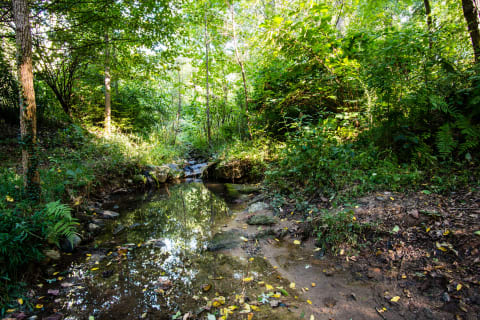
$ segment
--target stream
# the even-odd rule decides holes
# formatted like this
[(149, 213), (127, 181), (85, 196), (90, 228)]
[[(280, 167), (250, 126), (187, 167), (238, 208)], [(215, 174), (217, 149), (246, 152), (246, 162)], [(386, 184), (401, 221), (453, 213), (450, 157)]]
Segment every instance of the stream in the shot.
[[(121, 213), (117, 220), (107, 220), (103, 230), (88, 247), (80, 247), (76, 253), (43, 271), (45, 280), (38, 284), (40, 293), (37, 303), (41, 305), (41, 316), (46, 319), (233, 319), (330, 319), (334, 315), (356, 315), (355, 319), (380, 319), (373, 308), (369, 284), (355, 284), (339, 269), (336, 276), (323, 274), (331, 265), (312, 254), (314, 247), (307, 250), (279, 240), (260, 238), (254, 235), (265, 227), (246, 225), (242, 217), (246, 214), (247, 200), (254, 196), (243, 195), (243, 200), (228, 197), (225, 185), (204, 183), (193, 180), (193, 182), (168, 186), (163, 189), (144, 193), (116, 196), (105, 206)], [(334, 290), (336, 294), (345, 298), (331, 297)]]

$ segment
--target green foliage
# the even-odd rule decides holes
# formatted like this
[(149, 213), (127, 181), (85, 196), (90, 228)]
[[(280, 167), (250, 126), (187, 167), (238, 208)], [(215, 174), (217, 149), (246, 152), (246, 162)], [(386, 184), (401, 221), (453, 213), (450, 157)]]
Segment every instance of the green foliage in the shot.
[(413, 167), (400, 167), (392, 154), (381, 150), (370, 143), (366, 145), (345, 138), (356, 133), (347, 131), (340, 124), (344, 121), (328, 118), (317, 125), (307, 124), (300, 124), (297, 132), (288, 135), (285, 146), (280, 152), (278, 162), (273, 165), (267, 173), (267, 182), (276, 187), (287, 192), (302, 190), (307, 194), (315, 195), (356, 195), (379, 188), (386, 188), (394, 190), (407, 186), (413, 187), (421, 181), (422, 175)]
[(356, 219), (352, 210), (343, 210), (336, 212), (326, 212), (320, 215), (317, 222), (318, 226), (316, 229), (317, 241), (322, 248), (331, 250), (332, 251), (337, 251), (340, 246), (356, 247), (358, 243), (359, 238), (362, 234), (369, 226), (360, 224)]
[(46, 225), (47, 225), (43, 232), (46, 239), (49, 243), (53, 243), (59, 246), (59, 239), (64, 238), (71, 240), (74, 235), (76, 235), (76, 227), (78, 224), (75, 219), (71, 215), (71, 208), (64, 204), (60, 203), (60, 200), (55, 202), (51, 202), (47, 204), (43, 213), (43, 217)]

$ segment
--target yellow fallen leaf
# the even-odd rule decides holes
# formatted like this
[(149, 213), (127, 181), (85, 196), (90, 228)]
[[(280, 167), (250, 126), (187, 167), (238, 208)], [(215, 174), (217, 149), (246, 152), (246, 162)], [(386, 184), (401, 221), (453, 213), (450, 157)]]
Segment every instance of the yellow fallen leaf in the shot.
[(43, 304), (36, 304), (35, 308), (40, 309), (44, 308), (43, 307)]
[(54, 276), (60, 273), (58, 272), (54, 272), (53, 275)]
[(264, 285), (266, 286), (266, 290), (269, 291), (273, 290), (274, 289), (273, 286), (272, 286), (268, 284)]
[(248, 313), (247, 320), (252, 320), (254, 315), (253, 313)]
[(307, 303), (311, 305), (313, 303), (309, 300), (307, 300)]
[(227, 308), (231, 311), (234, 311), (238, 309), (238, 306), (234, 305), (230, 306)]
[(296, 285), (294, 282), (291, 282), (289, 286), (291, 289), (294, 289)]
[(309, 291), (309, 288), (307, 287), (304, 288), (305, 291)]
[(260, 308), (259, 307), (254, 305), (250, 305), (250, 306), (253, 311), (259, 311)]
[(24, 302), (22, 298), (18, 298), (20, 299), (17, 299), (17, 302), (21, 305), (23, 305)]
[(356, 221), (357, 219), (354, 215), (352, 218), (353, 221)]
[(274, 298), (280, 298), (281, 296), (281, 294), (277, 292), (276, 291), (273, 295)]
[(427, 227), (426, 230), (427, 234), (431, 229), (430, 227)]
[(249, 259), (250, 262), (254, 261), (254, 258), (252, 257), (250, 258)]
[(100, 269), (97, 267), (95, 267), (91, 269), (91, 271), (95, 271)]
[(401, 299), (400, 298), (399, 296), (396, 296), (392, 298), (389, 300), (392, 302), (397, 302)]
[(242, 236), (239, 238), (245, 242), (248, 242), (248, 239)]
[(11, 196), (7, 195), (6, 196), (6, 201), (9, 202), (14, 202), (14, 200)]
[(448, 249), (442, 246), (437, 242), (436, 241), (436, 245), (437, 249), (442, 250), (440, 251), (446, 252), (447, 250)]
[(91, 254), (89, 253), (86, 254), (87, 257), (91, 257)]
[(12, 313), (16, 311), (16, 309), (8, 309), (7, 308), (6, 313)]
[(394, 201), (394, 198), (392, 197), (390, 197), (390, 200)]
[(301, 243), (301, 241), (299, 240), (294, 240), (293, 244), (294, 243), (296, 245), (300, 245)]
[(37, 284), (37, 287), (42, 288), (43, 286), (43, 284), (39, 283), (41, 284)]
[(312, 282), (311, 285), (312, 287), (316, 287), (316, 283)]
[(275, 238), (274, 240), (278, 242), (281, 241), (279, 239)]
[(321, 250), (321, 248), (317, 248), (312, 251), (317, 252)]
[(404, 274), (402, 274), (401, 278), (404, 279), (406, 279), (408, 277)]
[(462, 285), (461, 284), (457, 284), (456, 289), (458, 291), (460, 291), (462, 289)]
[(278, 266), (273, 266), (273, 269), (278, 269)]
[(310, 320), (315, 320), (315, 319), (314, 315), (311, 315), (310, 318)]
[(138, 243), (137, 246), (137, 247), (141, 247), (142, 245), (142, 243)]
[(64, 279), (65, 278), (61, 276), (56, 279), (59, 281), (60, 281)]
[(246, 277), (248, 278), (243, 278), (243, 280), (242, 281), (246, 283), (250, 282), (254, 279), (251, 277)]

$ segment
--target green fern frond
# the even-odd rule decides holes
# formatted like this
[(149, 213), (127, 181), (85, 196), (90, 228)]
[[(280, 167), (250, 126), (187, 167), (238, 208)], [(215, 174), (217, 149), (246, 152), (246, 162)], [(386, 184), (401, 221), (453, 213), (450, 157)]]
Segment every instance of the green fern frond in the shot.
[(438, 132), (437, 133), (436, 139), (437, 147), (440, 153), (443, 157), (450, 155), (452, 151), (456, 148), (457, 144), (458, 144), (453, 137), (453, 131), (452, 133), (451, 123), (447, 123), (440, 127), (440, 128)]
[(60, 200), (55, 202), (51, 202), (46, 205), (45, 212), (45, 219), (49, 221), (49, 225), (45, 232), (45, 237), (49, 242), (54, 243), (58, 246), (60, 238), (64, 237), (71, 241), (73, 236), (76, 235), (76, 225), (78, 225), (77, 221), (71, 215), (71, 208), (64, 204), (60, 203)]

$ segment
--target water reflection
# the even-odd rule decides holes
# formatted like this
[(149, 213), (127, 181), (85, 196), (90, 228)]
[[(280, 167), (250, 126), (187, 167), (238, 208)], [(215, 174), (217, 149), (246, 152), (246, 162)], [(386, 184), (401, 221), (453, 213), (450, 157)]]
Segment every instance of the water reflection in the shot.
[[(121, 218), (107, 226), (105, 234), (97, 238), (95, 245), (96, 249), (83, 260), (75, 262), (68, 271), (69, 279), (73, 284), (62, 305), (71, 319), (86, 318), (90, 315), (94, 315), (96, 319), (118, 318), (124, 316), (151, 315), (155, 310), (166, 314), (178, 307), (179, 303), (186, 303), (185, 297), (195, 295), (196, 291), (195, 283), (207, 280), (218, 259), (214, 254), (205, 252), (208, 242), (217, 226), (227, 223), (231, 212), (224, 200), (210, 191), (201, 183), (180, 184), (159, 193), (138, 196), (134, 199), (119, 199)], [(135, 209), (121, 209), (129, 206)], [(198, 273), (204, 273), (200, 278)], [(208, 272), (203, 272), (206, 267)]]

